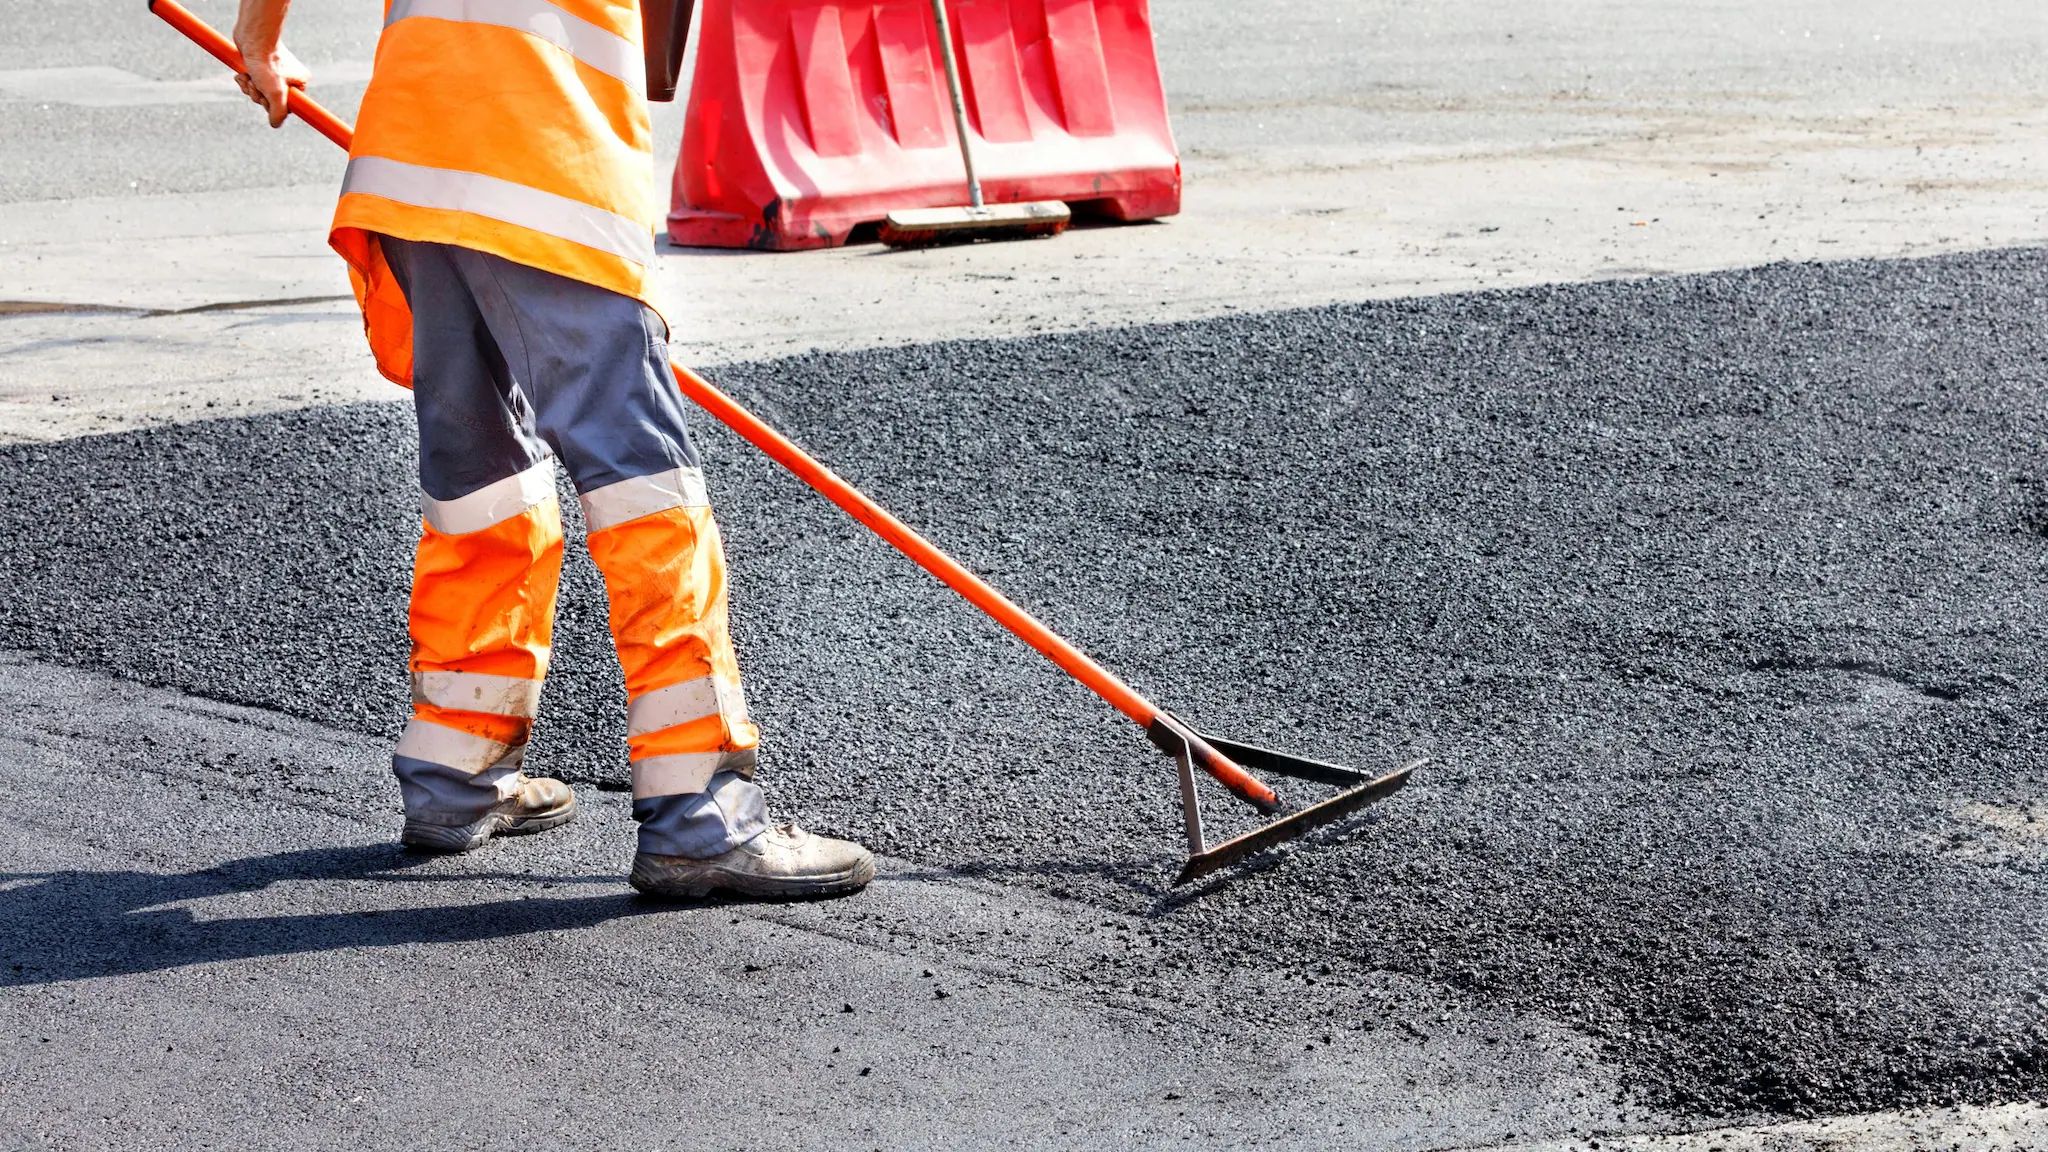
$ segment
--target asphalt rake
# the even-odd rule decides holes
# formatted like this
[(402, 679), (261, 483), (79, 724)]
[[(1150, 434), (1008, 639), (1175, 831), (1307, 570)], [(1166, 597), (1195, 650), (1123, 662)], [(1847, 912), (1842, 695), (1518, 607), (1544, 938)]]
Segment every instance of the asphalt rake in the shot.
[[(717, 388), (685, 366), (671, 362), (680, 389), (694, 403), (755, 446), (1143, 728), (1153, 744), (1176, 763), (1188, 856), (1174, 883), (1183, 884), (1347, 816), (1401, 789), (1425, 757), (1378, 777), (1349, 768), (1206, 735), (1157, 706)], [(1205, 841), (1195, 771), (1214, 778), (1236, 798), (1277, 819), (1256, 830), (1212, 846)], [(237, 73), (244, 70), (240, 55), (230, 41), (174, 0), (148, 0), (149, 9)], [(353, 130), (299, 89), (288, 93), (288, 110), (345, 150), (352, 146)], [(1292, 809), (1247, 767), (1299, 780), (1340, 787), (1345, 790), (1320, 802)]]

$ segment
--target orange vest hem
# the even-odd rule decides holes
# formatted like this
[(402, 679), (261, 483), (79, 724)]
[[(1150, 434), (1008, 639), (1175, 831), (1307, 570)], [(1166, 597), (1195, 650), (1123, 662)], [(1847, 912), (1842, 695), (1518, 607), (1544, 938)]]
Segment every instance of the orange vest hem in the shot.
[(363, 315), (366, 333), (380, 374), (400, 386), (411, 387), (413, 370), (412, 313), (406, 299), (384, 259), (377, 238), (384, 236), (416, 241), (444, 243), (483, 252), (635, 298), (653, 310), (667, 328), (668, 321), (653, 292), (653, 269), (541, 232), (463, 212), (419, 207), (361, 193), (342, 196), (329, 235), (330, 246), (349, 264), (351, 284)]

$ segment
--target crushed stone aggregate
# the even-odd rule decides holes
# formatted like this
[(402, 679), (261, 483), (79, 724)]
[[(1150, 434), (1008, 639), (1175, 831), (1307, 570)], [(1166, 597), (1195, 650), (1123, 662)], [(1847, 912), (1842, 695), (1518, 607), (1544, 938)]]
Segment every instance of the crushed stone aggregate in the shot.
[[(1411, 788), (1372, 813), (1187, 892), (1168, 889), (1180, 833), (1172, 771), (1124, 720), (722, 429), (698, 424), (732, 565), (736, 623), (772, 799), (783, 812), (924, 863), (1037, 887), (1152, 919), (1144, 952), (1076, 958), (1076, 976), (1170, 994), (1217, 964), (1306, 982), (1377, 970), (1435, 982), (1470, 1003), (1565, 1023), (1597, 1039), (1646, 1103), (1701, 1115), (1810, 1114), (2035, 1098), (2048, 1091), (2048, 678), (2047, 251), (2015, 250), (1915, 261), (1858, 262), (1342, 306), (1119, 331), (923, 346), (721, 367), (712, 378), (1146, 693), (1207, 729), (1372, 768), (1430, 753)], [(406, 713), (404, 596), (417, 521), (410, 410), (394, 401), (0, 448), (0, 647), (373, 733), (395, 735)], [(624, 787), (623, 712), (596, 573), (573, 543), (532, 765), (584, 784)], [(1336, 1026), (1428, 1028), (1395, 1006)], [(1223, 832), (1250, 826), (1216, 790), (1207, 809)]]

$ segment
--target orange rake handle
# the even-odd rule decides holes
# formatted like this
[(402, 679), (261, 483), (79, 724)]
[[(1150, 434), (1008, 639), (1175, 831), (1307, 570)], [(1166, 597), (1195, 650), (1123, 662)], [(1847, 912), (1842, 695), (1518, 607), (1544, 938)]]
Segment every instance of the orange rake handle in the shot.
[[(681, 389), (689, 399), (784, 467), (1033, 648), (1040, 652), (1123, 714), (1149, 731), (1169, 717), (1145, 698), (947, 554), (687, 367), (673, 361), (671, 366)], [(1191, 732), (1179, 732), (1196, 763), (1240, 798), (1269, 812), (1281, 807), (1273, 791)]]
[[(178, 30), (237, 74), (247, 73), (246, 66), (238, 50), (230, 40), (174, 0), (148, 0), (149, 10)], [(351, 127), (300, 91), (287, 90), (287, 112), (298, 117), (344, 150), (350, 149), (353, 133)]]
[[(690, 369), (672, 361), (671, 367), (682, 391), (693, 402), (806, 483), (1142, 727), (1165, 749), (1185, 746), (1191, 760), (1238, 797), (1269, 813), (1283, 807), (1275, 792), (948, 555)], [(149, 0), (149, 9), (238, 74), (246, 69), (233, 43), (174, 0)], [(301, 91), (288, 95), (288, 110), (347, 151), (352, 145), (353, 129)]]

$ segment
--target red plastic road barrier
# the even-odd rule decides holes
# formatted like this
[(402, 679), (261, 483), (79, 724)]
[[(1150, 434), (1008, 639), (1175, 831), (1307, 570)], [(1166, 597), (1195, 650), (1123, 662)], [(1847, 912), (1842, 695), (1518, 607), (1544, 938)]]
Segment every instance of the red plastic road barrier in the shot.
[[(785, 250), (841, 245), (858, 224), (880, 221), (893, 209), (965, 205), (968, 194), (929, 0), (704, 0), (685, 131), (674, 178), (669, 234), (676, 244)], [(1178, 212), (1181, 182), (1152, 36), (1147, 0), (950, 0), (948, 6), (985, 197), (991, 203), (1063, 199), (1081, 213), (1132, 221)]]
[[(944, 583), (1148, 731), (1168, 715), (819, 462), (688, 368), (672, 362), (672, 371), (686, 396)], [(1240, 798), (1269, 813), (1280, 808), (1280, 802), (1272, 790), (1198, 736), (1185, 733), (1193, 762)], [(150, 9), (234, 71), (242, 71), (242, 60), (230, 41), (173, 0), (151, 0)], [(289, 110), (346, 150), (351, 145), (352, 129), (307, 95), (294, 92)]]

